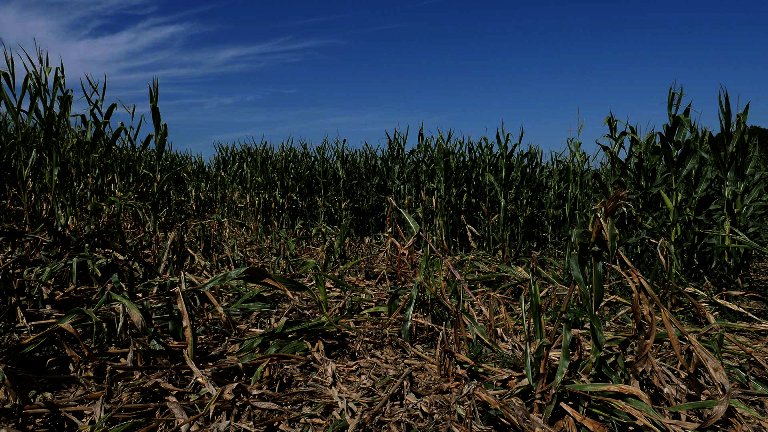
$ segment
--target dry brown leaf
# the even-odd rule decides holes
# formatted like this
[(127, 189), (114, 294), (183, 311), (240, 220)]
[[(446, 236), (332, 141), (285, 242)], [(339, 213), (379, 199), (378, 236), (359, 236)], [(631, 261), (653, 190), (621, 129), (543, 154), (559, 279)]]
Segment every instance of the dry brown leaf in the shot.
[(167, 404), (168, 408), (172, 411), (176, 419), (177, 424), (182, 432), (186, 432), (190, 429), (191, 425), (189, 423), (189, 417), (175, 397), (169, 395)]
[(253, 401), (249, 403), (255, 407), (261, 409), (274, 410), (281, 411), (285, 411), (282, 407), (274, 403), (269, 402)]
[(670, 313), (667, 309), (663, 309), (661, 314), (664, 325), (667, 332), (670, 343), (677, 358), (680, 365), (682, 365), (686, 370), (688, 367), (687, 363), (682, 354), (681, 346), (674, 327), (672, 324), (670, 317)]
[(608, 428), (601, 423), (591, 419), (579, 413), (570, 407), (564, 402), (560, 402), (560, 406), (576, 421), (583, 425), (592, 432), (608, 432)]
[(188, 311), (182, 294), (186, 289), (184, 273), (182, 272), (180, 277), (181, 287), (177, 287), (177, 303), (182, 319), (182, 326), (186, 344), (186, 350), (190, 359), (194, 359), (194, 348), (195, 350), (194, 336)]

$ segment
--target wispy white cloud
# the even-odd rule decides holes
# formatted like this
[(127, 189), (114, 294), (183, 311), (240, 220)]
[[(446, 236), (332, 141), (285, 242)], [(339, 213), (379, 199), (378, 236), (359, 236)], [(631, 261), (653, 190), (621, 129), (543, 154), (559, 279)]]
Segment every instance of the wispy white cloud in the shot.
[(346, 13), (325, 15), (321, 15), (305, 18), (290, 20), (286, 20), (275, 23), (274, 27), (278, 27), (282, 28), (289, 27), (298, 27), (310, 24), (324, 23), (346, 19), (353, 17), (355, 14), (351, 12)]
[(213, 95), (203, 92), (183, 89), (180, 91), (174, 91), (174, 97), (169, 101), (164, 103), (163, 106), (173, 110), (182, 107), (187, 107), (194, 106), (206, 117), (210, 117), (215, 111), (223, 109), (227, 111), (232, 111), (236, 108), (239, 112), (244, 105), (260, 101), (269, 96), (274, 96), (287, 95), (295, 93), (296, 89), (281, 89), (265, 88), (261, 89), (253, 90), (246, 94), (220, 95)]
[(192, 37), (213, 29), (199, 22), (200, 9), (172, 15), (159, 15), (154, 3), (148, 0), (105, 0), (97, 2), (81, 0), (56, 1), (50, 0), (31, 2), (27, 0), (12, 0), (0, 3), (0, 41), (11, 48), (21, 45), (28, 49), (36, 42), (54, 58), (62, 57), (69, 76), (82, 77), (85, 73), (97, 76), (107, 75), (112, 83), (129, 89), (134, 83), (143, 86), (153, 76), (158, 76), (165, 81), (207, 77), (301, 60), (313, 49), (340, 42), (328, 39), (299, 39), (287, 36), (250, 43), (202, 46), (190, 43)]
[[(17, 52), (20, 46), (29, 51), (36, 45), (48, 53), (53, 63), (58, 64), (59, 57), (63, 60), (70, 87), (79, 88), (78, 80), (89, 74), (98, 80), (106, 75), (109, 81), (108, 100), (118, 99), (127, 104), (136, 104), (138, 115), (146, 112), (147, 84), (154, 77), (159, 77), (161, 84), (161, 111), (171, 130), (171, 141), (181, 142), (181, 147), (206, 152), (215, 135), (244, 120), (243, 107), (255, 105), (267, 98), (294, 93), (294, 88), (260, 88), (247, 80), (240, 85), (230, 85), (238, 80), (229, 78), (237, 74), (304, 60), (323, 48), (344, 43), (338, 39), (311, 37), (290, 32), (300, 30), (299, 26), (286, 26), (273, 37), (252, 40), (206, 37), (228, 30), (219, 23), (206, 20), (206, 12), (218, 5), (170, 12), (160, 9), (154, 0), (0, 0), (0, 43)], [(227, 89), (216, 88), (215, 82), (230, 84)], [(206, 42), (214, 38), (221, 42)]]

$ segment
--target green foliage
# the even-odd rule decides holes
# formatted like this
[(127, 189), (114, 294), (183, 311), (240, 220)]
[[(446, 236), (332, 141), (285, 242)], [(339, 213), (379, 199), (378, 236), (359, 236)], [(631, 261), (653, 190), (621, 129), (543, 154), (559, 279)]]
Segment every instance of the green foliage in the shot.
[[(493, 139), (456, 137), (451, 131), (428, 137), (420, 127), (415, 145), (408, 144), (409, 131), (388, 133), (386, 146), (354, 148), (339, 140), (312, 146), (304, 142), (219, 144), (210, 160), (173, 151), (159, 109), (159, 85), (155, 79), (149, 88), (151, 131), (142, 138), (143, 117), (135, 118), (135, 107), (124, 107), (126, 122), (116, 123), (117, 104), (106, 105), (106, 85), (88, 77), (80, 86), (87, 106), (83, 114), (73, 114), (74, 92), (67, 86), (63, 64), (54, 68), (40, 49), (33, 56), (23, 50), (24, 77), (17, 75), (16, 54), (5, 50), (6, 67), (0, 73), (0, 160), (5, 168), (0, 175), (5, 199), (2, 223), (9, 225), (22, 220), (25, 232), (44, 232), (56, 239), (92, 248), (106, 247), (134, 257), (144, 250), (153, 251), (142, 265), (171, 272), (194, 258), (184, 245), (189, 233), (204, 234), (210, 224), (191, 221), (243, 224), (287, 257), (303, 244), (325, 242), (328, 262), (343, 262), (347, 240), (390, 233), (397, 219), (409, 217), (438, 249), (456, 253), (480, 250), (507, 261), (542, 250), (568, 252), (572, 231), (589, 223), (593, 204), (619, 190), (627, 191), (629, 205), (612, 221), (623, 236), (623, 249), (641, 270), (671, 279), (700, 277), (704, 270), (712, 278), (737, 279), (750, 264), (754, 251), (742, 238), (756, 244), (766, 244), (765, 144), (757, 138), (763, 129), (747, 127), (748, 106), (734, 115), (727, 92), (720, 96), (720, 129), (717, 135), (699, 127), (691, 118), (691, 105), (682, 106), (683, 90), (669, 90), (667, 123), (657, 132), (640, 133), (633, 125), (619, 123), (612, 114), (605, 120), (608, 128), (597, 155), (587, 155), (576, 137), (569, 140), (567, 150), (546, 157), (538, 146), (524, 147), (522, 130), (515, 140), (502, 125)], [(125, 251), (126, 240), (136, 228), (152, 232)], [(215, 255), (221, 243), (201, 244), (204, 253)], [(166, 235), (177, 232), (176, 245)], [(392, 202), (401, 212), (390, 213)]]
[[(758, 320), (753, 313), (725, 299), (743, 292), (718, 283), (718, 295), (681, 287), (693, 280), (738, 281), (768, 243), (766, 177), (768, 158), (765, 128), (748, 127), (749, 104), (734, 114), (727, 91), (720, 92), (718, 133), (697, 126), (679, 88), (668, 92), (667, 123), (645, 134), (610, 115), (595, 155), (586, 154), (578, 137), (567, 140), (567, 149), (549, 155), (500, 128), (492, 138), (457, 137), (450, 131), (427, 136), (422, 125), (413, 144), (408, 130), (388, 132), (386, 146), (349, 147), (345, 141), (223, 144), (209, 160), (173, 151), (159, 108), (159, 83), (154, 79), (149, 88), (150, 132), (141, 133), (145, 120), (134, 108), (106, 104), (106, 83), (87, 77), (81, 83), (85, 111), (75, 115), (74, 92), (67, 86), (63, 64), (53, 68), (42, 50), (20, 56), (5, 50), (5, 69), (0, 69), (0, 188), (5, 197), (0, 212), (0, 314), (28, 331), (20, 354), (42, 353), (59, 341), (75, 365), (113, 343), (124, 346), (128, 362), (177, 349), (211, 399), (236, 397), (208, 381), (193, 362), (208, 356), (199, 343), (242, 338), (222, 352), (248, 371), (252, 386), (269, 381), (281, 361), (303, 362), (308, 355), (326, 365), (329, 380), (336, 373), (323, 344), (346, 332), (392, 349), (376, 337), (394, 335), (424, 362), (433, 358), (415, 350), (432, 349), (440, 380), (485, 378), (482, 386), (469, 385), (472, 400), (489, 404), (488, 416), (514, 418), (507, 404), (520, 397), (549, 423), (572, 418), (601, 431), (603, 421), (618, 429), (640, 424), (649, 429), (698, 427), (677, 419), (668, 424), (659, 411), (721, 410), (702, 423), (710, 427), (729, 409), (764, 418), (729, 389), (733, 380), (764, 395), (765, 386), (745, 364), (732, 363), (734, 345), (759, 358), (735, 341), (693, 295)], [(689, 402), (690, 392), (670, 393), (670, 381), (659, 371), (685, 374), (712, 388), (706, 401)], [(303, 282), (274, 275), (266, 264), (299, 272)], [(693, 306), (702, 316), (683, 323), (673, 313)], [(504, 385), (512, 392), (501, 404), (486, 389)], [(359, 280), (344, 273), (369, 260)], [(501, 373), (498, 364), (512, 364), (524, 372)], [(54, 317), (25, 322), (24, 313)], [(17, 75), (17, 58), (26, 70), (23, 78)], [(347, 354), (348, 344), (327, 347)], [(359, 252), (374, 242), (379, 252)], [(33, 332), (34, 326), (48, 323), (47, 329)], [(531, 256), (526, 267), (514, 264)], [(676, 301), (690, 303), (673, 310)], [(410, 367), (392, 391), (411, 373)]]

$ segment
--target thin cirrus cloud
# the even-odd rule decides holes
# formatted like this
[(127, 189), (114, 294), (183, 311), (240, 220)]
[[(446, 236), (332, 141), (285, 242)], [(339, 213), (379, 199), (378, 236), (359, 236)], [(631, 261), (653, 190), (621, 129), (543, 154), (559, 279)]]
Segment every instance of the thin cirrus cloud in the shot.
[[(161, 76), (164, 80), (197, 78), (300, 60), (307, 50), (339, 42), (331, 40), (299, 40), (286, 36), (251, 44), (201, 47), (189, 43), (190, 37), (210, 30), (193, 19), (200, 10), (185, 13), (158, 17), (151, 2), (143, 0), (88, 2), (82, 0), (29, 2), (15, 0), (0, 5), (0, 40), (8, 47), (22, 46), (28, 49), (36, 43), (53, 56), (63, 58), (69, 75), (79, 77), (89, 73), (95, 76), (106, 74), (112, 82), (128, 87), (137, 80), (143, 86), (151, 76)], [(117, 18), (128, 23), (116, 27)]]
[(196, 130), (195, 125), (214, 123), (222, 107), (232, 107), (238, 103), (247, 103), (266, 94), (294, 92), (294, 89), (247, 88), (248, 97), (234, 89), (232, 95), (198, 83), (226, 76), (303, 60), (317, 49), (344, 43), (339, 40), (278, 35), (274, 37), (252, 41), (243, 40), (208, 43), (208, 36), (220, 29), (204, 21), (207, 7), (163, 14), (151, 0), (108, 0), (97, 2), (81, 0), (45, 0), (41, 1), (11, 0), (0, 2), (0, 43), (17, 52), (23, 47), (29, 52), (36, 46), (46, 51), (55, 65), (61, 57), (67, 74), (69, 87), (79, 88), (78, 80), (89, 74), (98, 80), (107, 75), (109, 83), (108, 99), (118, 98), (124, 103), (136, 105), (140, 114), (146, 109), (147, 83), (154, 77), (160, 77), (162, 98), (161, 107), (168, 107), (163, 116), (172, 129), (172, 140), (180, 138), (183, 147), (204, 151), (214, 139), (215, 131), (202, 132), (193, 137), (184, 136), (187, 128)]

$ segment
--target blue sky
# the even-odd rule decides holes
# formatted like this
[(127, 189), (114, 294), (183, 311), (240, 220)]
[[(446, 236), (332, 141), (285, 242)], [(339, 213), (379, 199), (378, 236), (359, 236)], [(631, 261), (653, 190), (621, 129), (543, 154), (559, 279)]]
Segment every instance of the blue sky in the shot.
[(560, 150), (583, 122), (582, 138), (587, 147), (604, 133), (603, 119), (609, 112), (646, 130), (664, 122), (667, 90), (674, 83), (683, 86), (702, 125), (717, 127), (717, 96), (721, 85), (728, 89), (734, 102), (751, 102), (750, 123), (768, 126), (768, 7), (761, 1), (695, 1), (475, 2), (440, 0), (407, 2), (339, 1), (253, 1), (51, 0), (0, 0), (0, 37), (6, 45), (31, 47), (34, 39), (54, 57), (63, 59), (71, 87), (86, 73), (109, 78), (108, 96), (147, 109), (147, 84), (156, 76), (160, 81), (160, 106), (175, 149), (211, 155), (214, 142), (302, 139), (318, 144), (325, 136), (346, 138), (350, 144), (385, 144), (385, 131), (424, 124), (427, 131), (448, 130), (474, 137), (494, 133), (502, 121), (512, 133), (525, 128), (524, 142), (536, 144), (547, 150)]

